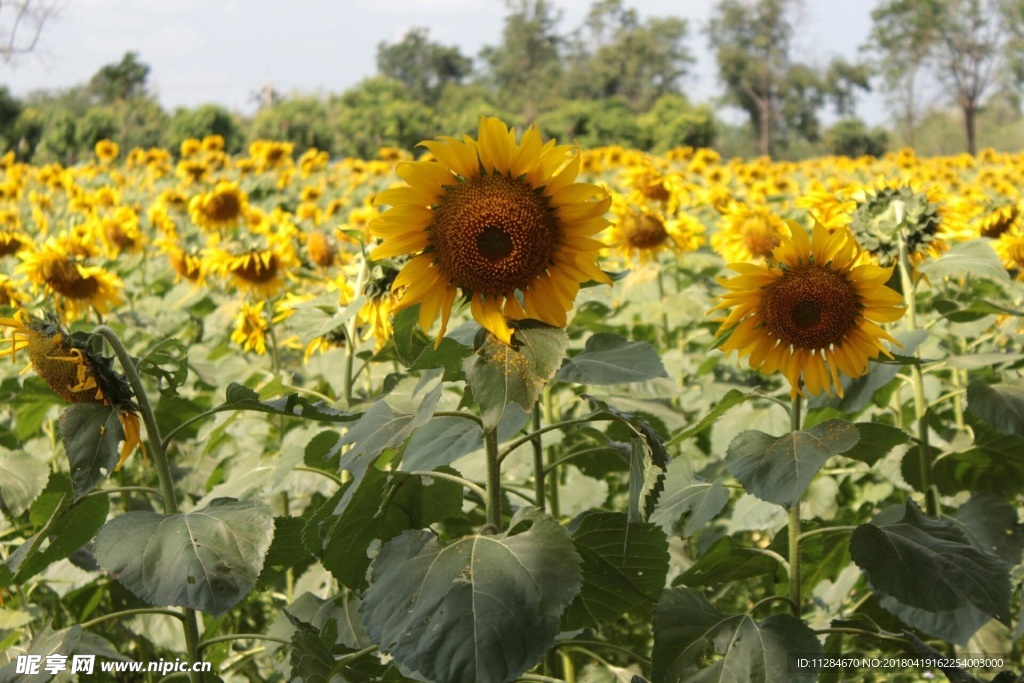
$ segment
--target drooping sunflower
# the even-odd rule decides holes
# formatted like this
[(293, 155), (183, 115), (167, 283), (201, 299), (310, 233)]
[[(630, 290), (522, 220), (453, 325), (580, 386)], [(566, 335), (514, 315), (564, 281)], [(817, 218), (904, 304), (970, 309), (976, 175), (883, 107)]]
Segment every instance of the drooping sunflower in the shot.
[(506, 319), (534, 318), (557, 327), (564, 327), (581, 283), (591, 280), (610, 285), (610, 279), (596, 264), (599, 250), (606, 245), (592, 238), (609, 224), (605, 216), (612, 199), (597, 185), (575, 182), (582, 161), (575, 147), (543, 142), (536, 126), (531, 126), (516, 144), (515, 131), (496, 118), (482, 117), (477, 139), (444, 137), (422, 143), (437, 161), (400, 162), (395, 171), (409, 186), (387, 189), (377, 195), (375, 203), (392, 207), (371, 223), (371, 233), (385, 241), (370, 254), (374, 260), (406, 254), (414, 255), (394, 281), (395, 311), (420, 303), (419, 324), (426, 332), (440, 314), (442, 321), (437, 344), (444, 335), (458, 290), (470, 301), (472, 316), (500, 340), (510, 345), (512, 333)]
[(145, 455), (145, 448), (142, 443), (138, 407), (134, 402), (134, 395), (126, 379), (112, 368), (112, 358), (99, 355), (90, 348), (87, 342), (70, 334), (55, 317), (38, 319), (21, 308), (12, 318), (0, 318), (0, 326), (11, 329), (10, 336), (0, 340), (7, 348), (0, 348), (0, 356), (10, 355), (14, 361), (18, 351), (26, 349), (32, 367), (51, 389), (69, 403), (90, 403), (115, 406), (124, 434), (115, 471), (120, 468), (135, 449), (140, 448)]
[(235, 253), (219, 247), (210, 248), (204, 252), (209, 271), (228, 279), (241, 290), (261, 298), (269, 298), (277, 294), (291, 275), (289, 271), (300, 263), (291, 244), (275, 242), (264, 248), (248, 248)]
[(904, 314), (903, 296), (885, 286), (893, 269), (870, 264), (857, 265), (860, 248), (847, 228), (830, 231), (816, 221), (810, 237), (800, 224), (789, 222), (791, 237), (784, 238), (763, 265), (735, 263), (728, 267), (740, 274), (732, 278), (720, 277), (717, 281), (728, 290), (711, 311), (732, 309), (722, 321), (717, 336), (726, 337), (719, 347), (726, 352), (736, 351), (739, 358), (749, 356), (749, 366), (770, 374), (780, 370), (791, 384), (791, 396), (825, 393), (843, 395), (839, 373), (856, 378), (868, 372), (868, 359), (891, 354), (882, 344), (882, 340), (897, 342), (876, 323), (894, 322)]

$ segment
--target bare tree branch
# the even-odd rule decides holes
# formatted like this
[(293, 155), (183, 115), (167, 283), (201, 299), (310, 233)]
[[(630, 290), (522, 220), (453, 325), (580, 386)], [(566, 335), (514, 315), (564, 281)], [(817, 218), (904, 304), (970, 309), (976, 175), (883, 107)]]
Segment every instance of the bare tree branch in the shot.
[(58, 15), (61, 8), (61, 0), (10, 0), (0, 2), (0, 59), (8, 63), (17, 57), (33, 52), (36, 48), (43, 30), (47, 23)]

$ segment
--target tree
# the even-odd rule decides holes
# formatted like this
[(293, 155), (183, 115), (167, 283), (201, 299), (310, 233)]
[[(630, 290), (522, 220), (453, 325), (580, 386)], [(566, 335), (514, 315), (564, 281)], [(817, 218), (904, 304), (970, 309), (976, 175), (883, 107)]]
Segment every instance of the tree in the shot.
[(973, 155), (976, 151), (976, 118), (986, 92), (995, 80), (1005, 46), (1010, 36), (1007, 21), (1011, 19), (1018, 3), (1011, 0), (947, 0), (940, 2), (935, 2), (936, 22), (939, 44), (937, 58), (939, 65), (939, 76), (946, 83), (963, 115), (968, 152)]
[(720, 77), (726, 88), (726, 99), (747, 113), (753, 128), (760, 141), (760, 150), (763, 155), (770, 155), (775, 147), (772, 135), (782, 104), (784, 80), (790, 67), (790, 43), (794, 29), (786, 16), (791, 0), (719, 0), (707, 29), (710, 44), (716, 55)]
[(13, 0), (0, 3), (0, 57), (5, 62), (10, 62), (16, 58), (34, 51), (45, 26), (58, 15), (61, 0)]
[(854, 157), (865, 156), (881, 156), (886, 150), (888, 143), (888, 135), (885, 130), (880, 128), (868, 129), (862, 120), (855, 118), (847, 118), (836, 122), (833, 126), (826, 131), (824, 137), (825, 145), (831, 155)]
[(119, 63), (105, 65), (90, 79), (89, 88), (101, 103), (107, 104), (146, 96), (146, 84), (150, 70), (150, 66), (138, 61), (138, 53), (129, 50)]
[(502, 36), (502, 43), (498, 46), (487, 46), (481, 52), (481, 58), (489, 69), (489, 77), (499, 92), (521, 110), (525, 121), (535, 120), (541, 104), (553, 97), (559, 90), (562, 72), (560, 51), (563, 41), (555, 29), (561, 15), (548, 0), (505, 0), (510, 12), (505, 21)]
[(240, 149), (243, 137), (240, 127), (228, 110), (219, 105), (206, 104), (194, 109), (179, 108), (172, 114), (165, 130), (164, 144), (174, 150), (178, 150), (182, 142), (188, 138), (200, 139), (210, 135), (219, 135), (225, 140), (225, 151), (232, 152)]
[(337, 136), (336, 153), (363, 158), (374, 158), (381, 146), (393, 146), (405, 149), (411, 149), (422, 140), (436, 137), (440, 132), (436, 116), (431, 108), (410, 97), (402, 83), (382, 77), (377, 77), (364, 80), (331, 102), (330, 108)]
[(250, 137), (276, 140), (294, 143), (298, 153), (312, 147), (329, 152), (333, 152), (333, 131), (329, 120), (327, 106), (319, 97), (289, 97), (269, 107), (262, 108), (253, 118)]
[(883, 88), (893, 106), (898, 110), (905, 138), (912, 147), (919, 105), (919, 76), (935, 46), (938, 36), (935, 27), (935, 16), (936, 4), (933, 0), (883, 0), (872, 12), (873, 25), (868, 41), (861, 49), (874, 55), (874, 66), (882, 78)]
[(436, 105), (444, 88), (450, 84), (460, 84), (472, 71), (472, 60), (462, 55), (458, 47), (440, 45), (429, 40), (429, 28), (411, 28), (399, 43), (391, 45), (381, 42), (377, 50), (377, 67), (380, 75), (403, 83), (413, 97), (431, 106)]
[(598, 99), (621, 96), (637, 111), (645, 111), (658, 98), (667, 94), (681, 94), (681, 81), (695, 60), (685, 44), (688, 29), (686, 21), (675, 17), (651, 18), (641, 24), (635, 9), (626, 9), (621, 0), (600, 0), (593, 5), (582, 29), (578, 30), (572, 44), (571, 67), (567, 76), (567, 89), (570, 96)]

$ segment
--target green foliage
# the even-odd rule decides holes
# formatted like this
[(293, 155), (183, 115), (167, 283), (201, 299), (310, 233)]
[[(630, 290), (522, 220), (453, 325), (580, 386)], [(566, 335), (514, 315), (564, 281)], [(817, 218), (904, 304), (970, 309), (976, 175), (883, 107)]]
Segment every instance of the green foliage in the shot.
[(321, 98), (311, 97), (288, 97), (259, 110), (252, 119), (249, 137), (295, 143), (296, 154), (300, 154), (308, 148), (314, 148), (331, 153), (334, 149), (334, 130), (327, 104)]
[(166, 126), (163, 144), (173, 150), (178, 150), (185, 139), (192, 138), (201, 139), (210, 135), (219, 135), (224, 138), (226, 151), (235, 151), (241, 148), (243, 137), (241, 128), (234, 118), (224, 107), (213, 104), (206, 104), (194, 109), (178, 108), (170, 117)]
[(861, 120), (855, 118), (840, 120), (827, 129), (824, 135), (826, 148), (830, 154), (853, 157), (868, 156), (880, 157), (886, 150), (888, 143), (888, 135), (883, 128), (876, 128), (869, 130)]
[(457, 47), (444, 46), (430, 41), (428, 28), (411, 28), (399, 42), (391, 45), (380, 43), (377, 49), (377, 64), (379, 75), (402, 83), (414, 98), (429, 106), (435, 106), (448, 85), (459, 85), (471, 72), (473, 61), (462, 55)]
[(667, 94), (658, 98), (649, 110), (640, 116), (638, 120), (644, 132), (646, 145), (652, 152), (661, 153), (676, 147), (710, 148), (715, 145), (718, 129), (712, 109), (706, 105), (693, 106), (681, 95)]
[(151, 68), (138, 60), (138, 52), (130, 51), (124, 55), (119, 63), (105, 65), (93, 76), (89, 83), (89, 88), (103, 105), (115, 102), (140, 98), (145, 95), (146, 85)]
[(422, 140), (437, 136), (439, 129), (436, 115), (431, 108), (412, 98), (400, 82), (382, 76), (364, 80), (329, 103), (335, 125), (336, 144), (335, 151), (339, 154), (363, 158), (374, 158), (381, 147), (389, 146), (411, 149)]

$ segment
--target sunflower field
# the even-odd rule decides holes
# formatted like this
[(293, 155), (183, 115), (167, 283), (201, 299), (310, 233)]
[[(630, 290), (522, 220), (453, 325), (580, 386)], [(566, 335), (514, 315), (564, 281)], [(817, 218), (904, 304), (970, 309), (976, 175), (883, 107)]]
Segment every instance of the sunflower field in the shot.
[[(188, 140), (178, 149), (131, 149), (102, 140), (91, 162), (69, 167), (0, 161), (0, 597), (0, 681), (103, 680), (624, 683), (828, 681), (1022, 681), (1024, 537), (1019, 510), (1024, 490), (1024, 197), (1024, 152), (920, 159), (909, 149), (881, 157), (725, 160), (709, 149), (675, 148), (660, 156), (621, 147), (579, 149), (483, 116), (476, 137), (440, 137), (412, 150), (382, 148), (375, 159), (340, 158), (264, 139), (231, 156), (218, 136)], [(103, 668), (133, 662), (172, 662), (160, 672)], [(96, 671), (73, 669), (83, 654), (95, 658)]]

